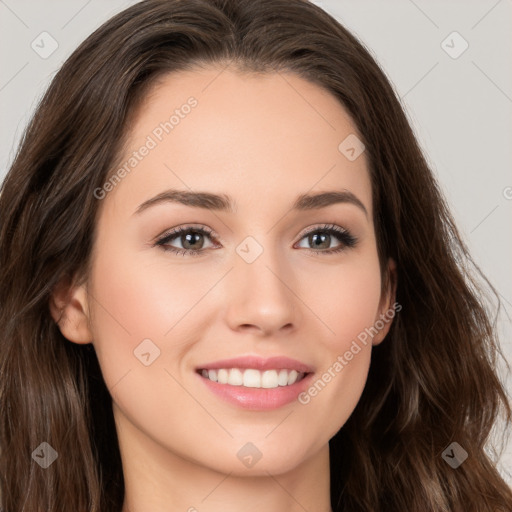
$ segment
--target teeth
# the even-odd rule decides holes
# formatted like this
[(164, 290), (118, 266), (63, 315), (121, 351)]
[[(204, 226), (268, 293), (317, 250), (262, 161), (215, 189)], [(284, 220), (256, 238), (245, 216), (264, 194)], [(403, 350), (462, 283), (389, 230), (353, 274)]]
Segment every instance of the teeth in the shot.
[(286, 386), (288, 383), (288, 371), (283, 369), (284, 370), (280, 370), (278, 377), (278, 385), (281, 386)]
[(217, 382), (223, 384), (224, 384), (228, 383), (229, 371), (225, 369), (219, 369), (217, 373)]
[(261, 378), (261, 387), (266, 388), (274, 388), (278, 387), (278, 375), (276, 370), (269, 370), (263, 372)]
[(291, 385), (303, 378), (305, 375), (294, 370), (280, 369), (260, 371), (256, 369), (247, 369), (243, 370), (236, 368), (231, 369), (225, 369), (209, 370), (203, 369), (201, 373), (203, 377), (208, 378), (209, 380), (223, 384), (228, 384), (234, 386), (241, 386), (253, 388), (274, 388)]
[(228, 384), (238, 386), (244, 385), (243, 384), (244, 377), (242, 371), (236, 368), (229, 370)]
[(291, 370), (291, 371), (288, 376), (288, 385), (290, 385), (297, 381), (298, 373), (296, 370)]
[(246, 369), (243, 374), (243, 387), (261, 388), (261, 374), (258, 370), (252, 369)]

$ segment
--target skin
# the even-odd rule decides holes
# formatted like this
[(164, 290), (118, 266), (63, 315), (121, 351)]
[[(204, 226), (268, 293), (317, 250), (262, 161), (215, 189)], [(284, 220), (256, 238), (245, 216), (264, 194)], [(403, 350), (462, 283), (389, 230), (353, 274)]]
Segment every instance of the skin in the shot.
[[(192, 95), (199, 104), (101, 201), (91, 271), (86, 283), (60, 288), (54, 295), (51, 311), (65, 337), (72, 342), (94, 344), (106, 384), (112, 394), (126, 486), (124, 512), (161, 511), (330, 511), (328, 440), (343, 426), (359, 400), (367, 378), (372, 346), (382, 342), (392, 322), (388, 323), (307, 405), (294, 402), (272, 411), (249, 411), (225, 402), (209, 391), (193, 370), (202, 363), (249, 354), (266, 357), (284, 355), (305, 362), (315, 368), (315, 379), (322, 375), (366, 328), (372, 326), (394, 303), (393, 286), (383, 292), (373, 221), (371, 186), (365, 154), (350, 162), (337, 148), (342, 140), (358, 131), (342, 106), (331, 94), (291, 73), (243, 75), (231, 68), (208, 67), (167, 75), (154, 87), (135, 117), (122, 161), (143, 144), (150, 133)], [(236, 214), (170, 203), (158, 204), (136, 215), (137, 206), (169, 188), (227, 194), (238, 204)], [(209, 227), (215, 234), (194, 243), (204, 251), (201, 256), (176, 255), (154, 245), (155, 238), (177, 226)], [(333, 223), (348, 230), (359, 240), (355, 246), (329, 256), (313, 246), (303, 234), (307, 229)], [(302, 213), (290, 209), (298, 194), (347, 189), (363, 203), (369, 215), (353, 204), (341, 203)], [(146, 367), (133, 354), (143, 339), (152, 339), (161, 355)], [(235, 250), (248, 235), (253, 237), (264, 251), (249, 265)], [(236, 454), (249, 441), (261, 451), (261, 459), (248, 469)], [(181, 249), (186, 240), (178, 237), (168, 244)], [(328, 249), (342, 244), (332, 235)], [(394, 276), (394, 263), (389, 260), (389, 268)]]

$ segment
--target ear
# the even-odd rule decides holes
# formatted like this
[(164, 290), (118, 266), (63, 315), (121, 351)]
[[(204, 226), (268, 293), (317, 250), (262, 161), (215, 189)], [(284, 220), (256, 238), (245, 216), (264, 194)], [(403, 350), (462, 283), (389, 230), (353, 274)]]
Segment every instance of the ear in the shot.
[(401, 311), (401, 306), (396, 304), (395, 300), (396, 296), (397, 278), (397, 270), (395, 261), (390, 257), (389, 260), (380, 301), (378, 314), (375, 319), (374, 328), (378, 331), (374, 336), (372, 340), (372, 345), (375, 346), (381, 343), (385, 338), (389, 331), (397, 311)]
[(55, 286), (50, 297), (49, 306), (52, 317), (58, 325), (63, 336), (74, 343), (83, 344), (91, 343), (93, 338), (89, 323), (89, 313), (87, 297), (88, 297), (85, 284), (77, 285), (68, 277), (65, 277)]

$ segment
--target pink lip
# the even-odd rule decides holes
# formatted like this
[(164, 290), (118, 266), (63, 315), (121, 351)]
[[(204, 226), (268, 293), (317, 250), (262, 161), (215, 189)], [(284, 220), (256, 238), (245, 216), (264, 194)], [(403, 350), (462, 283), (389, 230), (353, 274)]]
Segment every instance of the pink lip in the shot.
[(296, 400), (298, 395), (302, 392), (309, 386), (314, 373), (309, 373), (301, 380), (289, 386), (285, 386), (274, 388), (249, 388), (241, 386), (234, 386), (211, 381), (197, 373), (197, 375), (208, 388), (212, 392), (229, 403), (247, 409), (257, 411), (264, 411), (276, 409)]
[[(196, 368), (197, 375), (212, 392), (227, 402), (246, 409), (262, 411), (276, 409), (296, 400), (298, 395), (309, 386), (314, 372), (314, 368), (297, 360), (282, 356), (264, 358), (257, 356), (244, 356), (230, 359), (220, 360), (202, 365)], [(201, 370), (219, 369), (222, 368), (227, 369), (234, 368), (245, 369), (249, 368), (261, 370), (281, 369), (294, 370), (300, 373), (307, 374), (299, 381), (289, 386), (279, 386), (275, 388), (249, 388), (242, 386), (234, 386), (211, 381), (201, 375)]]
[(315, 370), (310, 366), (297, 360), (283, 356), (279, 356), (267, 358), (263, 358), (256, 356), (244, 356), (235, 358), (216, 361), (211, 363), (206, 363), (197, 367), (197, 370), (208, 369), (215, 369), (226, 368), (224, 369), (237, 368), (244, 369), (251, 368), (261, 370), (282, 369), (295, 370), (300, 373), (310, 373)]

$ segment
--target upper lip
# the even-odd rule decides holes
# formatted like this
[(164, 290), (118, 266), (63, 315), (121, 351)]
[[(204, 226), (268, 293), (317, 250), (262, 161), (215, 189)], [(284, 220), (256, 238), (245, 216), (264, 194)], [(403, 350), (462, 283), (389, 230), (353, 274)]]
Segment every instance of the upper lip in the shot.
[(250, 356), (243, 356), (230, 359), (219, 360), (201, 365), (197, 368), (198, 370), (207, 369), (226, 369), (230, 368), (249, 369), (267, 370), (276, 369), (282, 369), (295, 370), (300, 373), (308, 373), (313, 372), (313, 368), (310, 366), (297, 360), (283, 356), (276, 356), (267, 358), (263, 358), (258, 356)]

